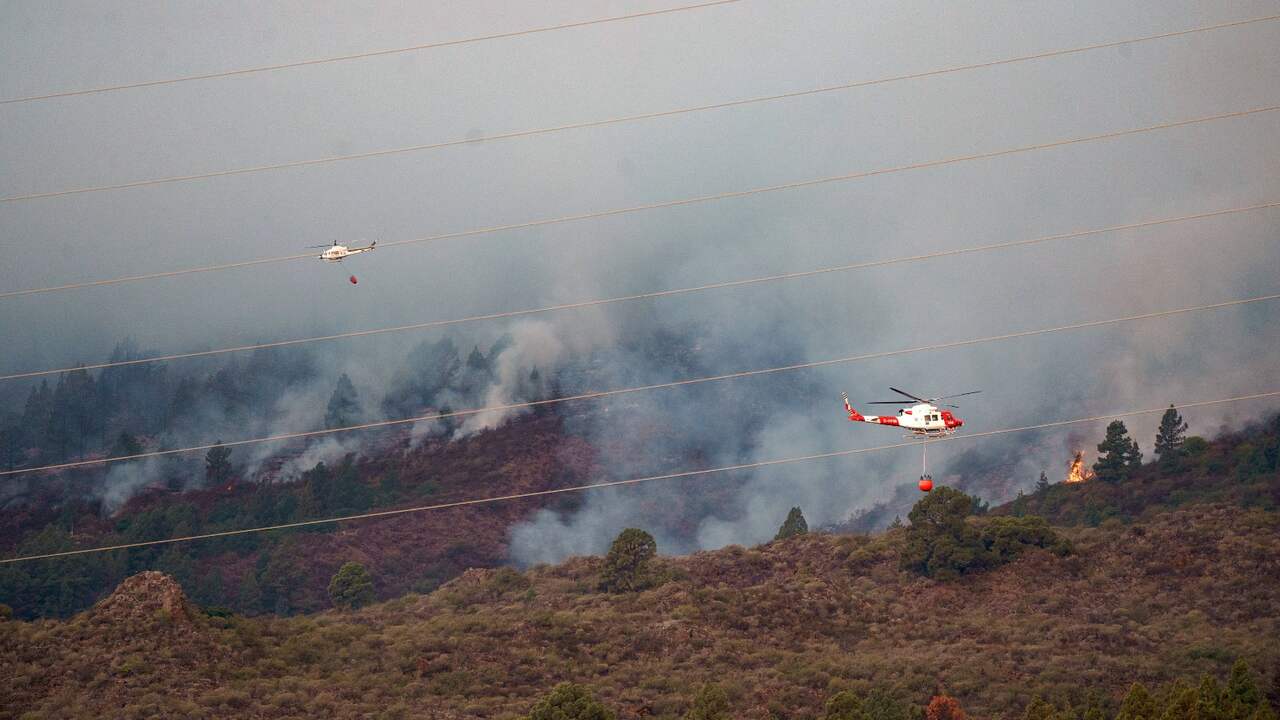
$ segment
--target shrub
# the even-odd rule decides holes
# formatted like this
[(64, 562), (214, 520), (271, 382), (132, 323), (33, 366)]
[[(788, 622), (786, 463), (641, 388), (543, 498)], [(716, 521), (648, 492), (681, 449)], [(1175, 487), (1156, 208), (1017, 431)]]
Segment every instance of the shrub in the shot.
[(723, 689), (713, 684), (705, 684), (699, 691), (690, 708), (683, 716), (684, 720), (729, 720), (731, 717), (727, 695)]
[(368, 604), (374, 600), (374, 591), (371, 577), (364, 567), (358, 563), (348, 562), (343, 565), (333, 577), (328, 587), (329, 594), (334, 605), (343, 608), (357, 608)]
[(612, 544), (605, 560), (601, 575), (600, 586), (603, 591), (620, 593), (638, 591), (650, 586), (653, 580), (649, 565), (650, 561), (656, 554), (656, 543), (653, 537), (646, 531), (634, 528), (629, 528), (622, 531)]
[(956, 699), (945, 695), (939, 695), (932, 698), (926, 709), (926, 720), (968, 720), (967, 716)]
[(851, 691), (842, 691), (831, 697), (827, 702), (821, 720), (867, 720), (868, 716), (863, 709), (863, 701), (857, 694)]
[(550, 693), (533, 706), (528, 716), (528, 720), (614, 720), (616, 714), (594, 699), (590, 691), (583, 686), (571, 683), (560, 683)]
[(981, 532), (982, 543), (990, 555), (990, 561), (994, 564), (1003, 564), (1016, 558), (1028, 547), (1048, 548), (1061, 555), (1069, 554), (1070, 546), (1066, 540), (1058, 537), (1049, 526), (1045, 519), (1035, 516), (1018, 517), (993, 517), (985, 523)]

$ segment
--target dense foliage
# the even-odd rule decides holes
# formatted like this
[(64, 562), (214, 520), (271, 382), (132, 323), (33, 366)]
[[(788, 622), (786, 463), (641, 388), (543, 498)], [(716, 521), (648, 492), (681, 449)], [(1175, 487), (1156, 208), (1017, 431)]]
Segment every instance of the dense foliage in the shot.
[(373, 582), (368, 572), (362, 565), (352, 562), (346, 562), (333, 577), (328, 587), (329, 596), (336, 607), (351, 609), (362, 607), (374, 601), (374, 591)]
[(649, 563), (656, 554), (656, 543), (652, 535), (641, 529), (629, 528), (622, 531), (612, 544), (606, 556), (600, 579), (600, 589), (610, 592), (634, 592), (650, 586), (654, 581), (654, 575)]
[(994, 517), (978, 522), (970, 521), (976, 505), (974, 499), (954, 488), (942, 487), (932, 492), (916, 504), (909, 515), (910, 525), (906, 529), (906, 538), (901, 557), (902, 568), (938, 579), (953, 579), (963, 574), (1002, 565), (1013, 560), (1031, 547), (1052, 549), (1057, 554), (1064, 555), (1070, 553), (1070, 544), (1056, 535), (1042, 517)]
[(549, 694), (534, 705), (528, 716), (528, 720), (615, 720), (615, 713), (596, 700), (587, 688), (573, 683), (561, 683), (551, 690)]

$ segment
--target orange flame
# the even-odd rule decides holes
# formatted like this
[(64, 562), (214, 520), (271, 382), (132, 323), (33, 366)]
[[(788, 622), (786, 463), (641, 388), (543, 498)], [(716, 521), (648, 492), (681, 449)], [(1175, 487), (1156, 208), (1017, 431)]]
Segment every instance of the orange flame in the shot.
[(1092, 478), (1092, 474), (1083, 465), (1083, 450), (1077, 450), (1071, 463), (1066, 477), (1064, 481), (1067, 483), (1077, 483), (1086, 481)]

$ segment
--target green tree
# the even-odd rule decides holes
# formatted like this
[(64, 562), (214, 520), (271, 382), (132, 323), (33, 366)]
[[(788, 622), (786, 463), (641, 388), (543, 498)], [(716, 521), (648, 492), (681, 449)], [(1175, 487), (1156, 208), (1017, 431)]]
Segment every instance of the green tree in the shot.
[(1186, 430), (1188, 426), (1172, 404), (1162, 417), (1155, 440), (1154, 453), (1159, 457), (1160, 465), (1164, 468), (1168, 469), (1176, 466), (1178, 459), (1182, 456)]
[(1215, 679), (1209, 675), (1204, 675), (1198, 690), (1197, 720), (1228, 720), (1226, 700), (1225, 694)]
[(1202, 437), (1198, 436), (1189, 436), (1184, 441), (1181, 448), (1182, 453), (1184, 457), (1193, 458), (1199, 457), (1209, 451), (1210, 447), (1209, 442)]
[(779, 540), (807, 533), (808, 529), (807, 523), (799, 507), (792, 507), (774, 539)]
[(1039, 494), (1044, 493), (1049, 488), (1050, 484), (1048, 481), (1047, 476), (1044, 470), (1042, 470), (1037, 481), (1035, 488), (1036, 493)]
[(702, 686), (696, 696), (691, 707), (683, 716), (684, 720), (730, 720), (731, 717), (727, 695), (723, 689), (717, 685), (709, 683)]
[(344, 372), (339, 378), (328, 404), (325, 420), (325, 427), (330, 428), (345, 427), (359, 423), (362, 419), (356, 391), (348, 375)]
[(870, 720), (869, 716), (864, 709), (862, 698), (852, 691), (841, 691), (832, 696), (826, 703), (824, 713), (819, 720)]
[(982, 567), (988, 559), (979, 531), (966, 521), (972, 509), (971, 497), (951, 487), (940, 487), (915, 504), (908, 516), (910, 523), (906, 532), (906, 540), (900, 558), (902, 568), (925, 575), (942, 579), (953, 578), (965, 572)]
[(1155, 702), (1147, 688), (1141, 683), (1134, 683), (1124, 699), (1115, 720), (1157, 720), (1157, 711)]
[(562, 683), (554, 687), (550, 693), (536, 703), (527, 716), (528, 720), (615, 720), (615, 713), (596, 700), (587, 688), (573, 683)]
[(1246, 662), (1242, 659), (1238, 659), (1233, 665), (1228, 682), (1225, 695), (1226, 706), (1232, 720), (1249, 720), (1257, 708), (1264, 703), (1262, 695)]
[(205, 458), (206, 472), (206, 480), (209, 485), (218, 486), (230, 480), (232, 471), (230, 460), (232, 449), (222, 445), (220, 438), (207, 453)]
[(652, 535), (642, 529), (628, 528), (623, 530), (613, 542), (605, 560), (600, 583), (601, 589), (608, 592), (633, 592), (647, 588), (653, 579), (648, 564), (656, 554), (656, 543)]
[(1141, 466), (1141, 453), (1136, 442), (1129, 437), (1124, 423), (1117, 419), (1108, 425), (1104, 441), (1097, 446), (1099, 456), (1093, 467), (1096, 478), (1105, 482), (1118, 483), (1128, 478), (1132, 471)]
[(1163, 711), (1159, 716), (1159, 720), (1197, 720), (1198, 693), (1196, 689), (1182, 684), (1176, 684), (1165, 701)]
[(374, 591), (372, 579), (366, 569), (360, 564), (353, 562), (347, 562), (338, 570), (329, 583), (328, 590), (331, 600), (336, 607), (351, 609), (358, 608), (371, 603), (374, 599)]

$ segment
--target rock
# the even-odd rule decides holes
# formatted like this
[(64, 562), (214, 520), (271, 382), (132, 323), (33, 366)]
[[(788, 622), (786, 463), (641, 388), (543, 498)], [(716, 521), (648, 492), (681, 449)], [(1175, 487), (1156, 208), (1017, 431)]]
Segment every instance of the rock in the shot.
[(185, 595), (180, 585), (172, 577), (157, 571), (145, 571), (124, 580), (112, 594), (95, 605), (88, 613), (93, 622), (128, 623), (133, 627), (144, 627), (159, 623), (166, 623), (179, 628), (192, 628), (196, 623), (198, 612)]

